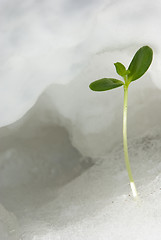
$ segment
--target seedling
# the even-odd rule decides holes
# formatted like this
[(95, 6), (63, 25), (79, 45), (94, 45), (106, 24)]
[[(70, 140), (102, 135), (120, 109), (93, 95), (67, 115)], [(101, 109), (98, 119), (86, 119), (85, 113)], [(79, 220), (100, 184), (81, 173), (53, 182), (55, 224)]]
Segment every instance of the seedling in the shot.
[(129, 178), (131, 187), (132, 193), (135, 199), (138, 196), (131, 169), (128, 154), (127, 133), (127, 112), (128, 92), (128, 88), (130, 83), (138, 79), (144, 75), (144, 74), (148, 69), (152, 61), (153, 56), (153, 52), (151, 48), (147, 46), (143, 46), (137, 51), (132, 60), (127, 70), (124, 65), (122, 63), (118, 62), (114, 64), (116, 69), (116, 71), (124, 80), (124, 82), (120, 80), (112, 78), (104, 78), (97, 80), (93, 82), (89, 85), (90, 89), (94, 91), (105, 91), (116, 88), (122, 86), (124, 87), (124, 97), (123, 116), (123, 141), (124, 151), (125, 163)]

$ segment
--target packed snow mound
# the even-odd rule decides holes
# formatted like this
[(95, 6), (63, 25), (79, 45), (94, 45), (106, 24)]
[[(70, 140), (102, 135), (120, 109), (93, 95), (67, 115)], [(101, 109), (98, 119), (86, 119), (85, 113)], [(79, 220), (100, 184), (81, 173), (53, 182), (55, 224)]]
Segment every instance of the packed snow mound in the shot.
[(100, 159), (97, 164), (89, 169), (83, 174), (62, 188), (61, 191), (54, 200), (47, 203), (32, 214), (31, 218), (26, 219), (24, 230), (26, 233), (25, 240), (32, 239), (30, 231), (33, 227), (38, 231), (36, 239), (41, 239), (41, 233), (44, 238), (50, 235), (49, 239), (76, 240), (88, 239), (93, 240), (103, 240), (108, 239), (112, 240), (123, 239), (142, 239), (150, 240), (152, 239), (159, 240), (161, 232), (160, 226), (161, 216), (161, 205), (160, 201), (161, 181), (161, 166), (160, 162), (161, 148), (161, 129), (154, 130), (144, 135), (143, 137), (134, 139), (130, 141), (130, 154), (133, 171), (138, 189), (139, 197), (136, 201), (133, 199), (128, 182), (128, 179), (124, 164), (124, 159), (121, 145), (117, 147), (112, 153), (105, 158)]

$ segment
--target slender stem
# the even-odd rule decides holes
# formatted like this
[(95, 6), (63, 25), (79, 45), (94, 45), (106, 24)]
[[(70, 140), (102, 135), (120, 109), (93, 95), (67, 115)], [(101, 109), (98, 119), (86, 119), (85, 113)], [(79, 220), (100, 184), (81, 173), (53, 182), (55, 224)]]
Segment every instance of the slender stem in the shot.
[(128, 84), (125, 83), (124, 88), (124, 99), (123, 116), (123, 137), (124, 151), (125, 163), (129, 178), (130, 182), (131, 189), (134, 197), (137, 197), (138, 194), (137, 193), (134, 181), (132, 174), (132, 173), (129, 160), (128, 153), (127, 136), (127, 110), (128, 94)]

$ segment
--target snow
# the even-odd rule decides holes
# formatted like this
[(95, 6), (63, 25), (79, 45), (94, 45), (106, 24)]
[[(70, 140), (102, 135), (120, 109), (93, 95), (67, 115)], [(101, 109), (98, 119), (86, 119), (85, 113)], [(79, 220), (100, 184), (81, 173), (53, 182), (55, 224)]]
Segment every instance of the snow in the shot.
[[(148, 44), (154, 49), (157, 61), (154, 62), (154, 71), (157, 75), (157, 79), (160, 74), (160, 41), (159, 37), (161, 32), (160, 27), (160, 1), (153, 2), (144, 0), (130, 1), (124, 0), (120, 1), (104, 0), (87, 1), (59, 0), (53, 2), (49, 0), (37, 2), (36, 0), (23, 1), (15, 0), (11, 2), (8, 0), (0, 0), (0, 17), (1, 23), (0, 27), (1, 37), (0, 41), (1, 51), (0, 61), (1, 65), (0, 72), (1, 78), (0, 101), (0, 126), (4, 126), (10, 124), (19, 119), (32, 107), (44, 89), (53, 83), (66, 85), (77, 77), (88, 63), (97, 54), (101, 54), (103, 51), (107, 53), (106, 61), (111, 64), (109, 68), (107, 62), (106, 69), (106, 74), (111, 72), (113, 60), (119, 61), (120, 60), (127, 64), (135, 52), (140, 46)], [(160, 86), (160, 81), (154, 78), (155, 83)], [(105, 73), (100, 71), (99, 75)], [(117, 53), (121, 50), (121, 54)]]
[(13, 214), (9, 212), (1, 205), (0, 206), (0, 235), (1, 239), (6, 240), (17, 240), (19, 237), (19, 230), (18, 223), (16, 218)]
[[(84, 240), (110, 240), (125, 239), (160, 240), (161, 205), (160, 201), (161, 185), (161, 165), (160, 161), (161, 151), (161, 113), (160, 109), (161, 97), (160, 65), (161, 61), (160, 26), (160, 16), (161, 4), (159, 0), (154, 2), (142, 0), (131, 1), (123, 0), (75, 1), (71, 0), (43, 1), (30, 0), (26, 1), (18, 1), (0, 0), (0, 30), (1, 34), (0, 43), (0, 74), (1, 78), (0, 99), (0, 240)], [(113, 63), (119, 61), (128, 66), (135, 52), (143, 45), (150, 45), (154, 51), (154, 57), (152, 65), (146, 74), (139, 80), (132, 83), (129, 88), (128, 130), (129, 154), (134, 177), (139, 194), (139, 198), (134, 200), (131, 193), (127, 173), (125, 168), (122, 144), (122, 123), (123, 89), (119, 88), (112, 91), (101, 93), (92, 92), (88, 87), (91, 81), (104, 77), (117, 77)]]

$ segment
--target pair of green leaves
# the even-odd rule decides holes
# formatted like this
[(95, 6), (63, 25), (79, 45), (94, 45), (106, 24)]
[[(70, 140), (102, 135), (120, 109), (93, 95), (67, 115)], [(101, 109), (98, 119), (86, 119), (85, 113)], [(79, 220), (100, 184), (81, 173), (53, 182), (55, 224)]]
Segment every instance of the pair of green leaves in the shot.
[(104, 91), (119, 87), (123, 85), (129, 85), (129, 83), (138, 79), (147, 71), (152, 61), (153, 56), (153, 52), (151, 48), (147, 46), (143, 46), (137, 51), (132, 60), (127, 70), (126, 69), (124, 65), (122, 63), (118, 62), (114, 64), (117, 72), (120, 76), (124, 78), (125, 82), (125, 83), (117, 79), (111, 78), (105, 78), (92, 82), (89, 86), (91, 90), (96, 91)]

